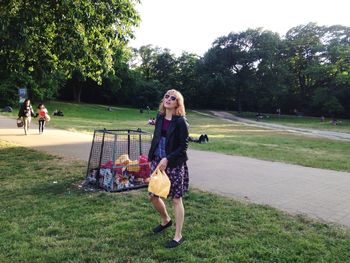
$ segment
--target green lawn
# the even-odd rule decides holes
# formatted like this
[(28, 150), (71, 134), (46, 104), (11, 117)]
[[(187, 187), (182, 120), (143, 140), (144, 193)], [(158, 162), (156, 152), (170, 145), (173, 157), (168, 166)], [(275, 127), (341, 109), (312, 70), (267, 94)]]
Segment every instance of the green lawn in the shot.
[(350, 171), (350, 162), (348, 161), (350, 154), (350, 142), (316, 138), (309, 137), (283, 131), (260, 128), (251, 126), (236, 122), (221, 120), (214, 117), (205, 116), (194, 113), (189, 113), (189, 119), (191, 124), (190, 133), (196, 136), (202, 133), (208, 133), (210, 141), (206, 144), (191, 144), (191, 148), (208, 151), (212, 151), (235, 155), (246, 156), (260, 159), (278, 161), (289, 163), (297, 164), (310, 167), (321, 168), (343, 171)]
[[(202, 150), (220, 152), (233, 155), (247, 156), (260, 159), (292, 163), (312, 167), (329, 169), (350, 172), (350, 162), (348, 161), (350, 154), (350, 142), (314, 138), (276, 130), (271, 130), (249, 126), (240, 123), (227, 121), (208, 116), (205, 116), (189, 111), (188, 118), (190, 125), (190, 136), (197, 137), (203, 133), (208, 134), (210, 140), (208, 144), (199, 144), (191, 143), (190, 148)], [(140, 128), (144, 130), (152, 132), (154, 127), (147, 125), (148, 118), (156, 116), (156, 110), (151, 111), (150, 114), (144, 113), (140, 114), (138, 109), (118, 107), (109, 112), (106, 106), (87, 104), (81, 104), (58, 102), (53, 102), (45, 104), (51, 114), (56, 109), (60, 109), (65, 113), (65, 117), (53, 117), (48, 126), (76, 131), (92, 133), (94, 129), (99, 129), (103, 128), (112, 129), (123, 129), (128, 128), (133, 129)], [(17, 112), (9, 113), (1, 113), (5, 115), (16, 116)]]
[(84, 177), (86, 167), (85, 163), (53, 156), (0, 141), (0, 262), (128, 262), (350, 262), (350, 231), (343, 228), (318, 222), (299, 216), (291, 216), (265, 206), (248, 204), (215, 195), (193, 190), (185, 197), (186, 219), (183, 232), (186, 240), (183, 245), (173, 250), (163, 249), (163, 244), (172, 237), (174, 228), (160, 235), (151, 235), (151, 229), (158, 224), (158, 217), (148, 201), (146, 189), (122, 193), (89, 192), (79, 188), (78, 184)]
[[(331, 125), (332, 118), (326, 118), (322, 122), (320, 117), (297, 116), (289, 115), (283, 115), (279, 116), (276, 114), (265, 114), (266, 117), (258, 121), (264, 123), (270, 123), (281, 124), (289, 126), (304, 128), (310, 128), (314, 129), (336, 131), (350, 133), (350, 119), (338, 119), (338, 125)], [(233, 114), (240, 117), (245, 118), (252, 120), (256, 120), (256, 113), (248, 112), (243, 112), (239, 114), (236, 112), (230, 112)]]
[(247, 156), (259, 159), (278, 161), (311, 167), (320, 168), (350, 172), (350, 164), (349, 160), (350, 152), (350, 142), (313, 138), (286, 132), (276, 131), (249, 127), (213, 119), (214, 124), (200, 124), (192, 130), (199, 134), (202, 131), (207, 131), (211, 142), (204, 144), (191, 144), (191, 148), (209, 151), (220, 152), (233, 155)]

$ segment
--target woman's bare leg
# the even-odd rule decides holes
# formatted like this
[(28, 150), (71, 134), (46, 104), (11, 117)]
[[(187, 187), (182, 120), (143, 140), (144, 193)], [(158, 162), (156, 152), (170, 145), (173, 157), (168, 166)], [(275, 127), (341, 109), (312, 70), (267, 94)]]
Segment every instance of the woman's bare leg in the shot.
[(23, 118), (23, 124), (24, 122), (23, 128), (24, 126), (24, 132), (26, 136), (28, 131), (29, 126), (29, 122), (28, 118)]
[(161, 216), (162, 224), (162, 225), (166, 225), (171, 219), (168, 214), (165, 204), (161, 198), (156, 196), (151, 196), (150, 199), (153, 205), (160, 215)]
[(175, 216), (176, 225), (176, 229), (175, 233), (174, 238), (175, 241), (179, 241), (182, 237), (182, 229), (184, 221), (184, 217), (185, 213), (183, 204), (182, 199), (183, 198), (173, 198), (173, 204)]

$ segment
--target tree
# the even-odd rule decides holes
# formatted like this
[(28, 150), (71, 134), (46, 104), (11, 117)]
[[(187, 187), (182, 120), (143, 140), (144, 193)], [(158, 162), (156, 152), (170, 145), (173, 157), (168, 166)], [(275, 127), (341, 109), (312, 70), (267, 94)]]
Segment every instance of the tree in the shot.
[(177, 87), (177, 81), (176, 76), (178, 68), (176, 58), (170, 51), (169, 49), (162, 49), (158, 47), (153, 47), (151, 44), (146, 46), (142, 46), (139, 50), (140, 60), (141, 58), (140, 65), (138, 68), (146, 80), (152, 80), (156, 79), (162, 83), (166, 87)]
[(223, 100), (221, 105), (226, 105), (225, 108), (233, 108), (230, 104), (235, 103), (234, 109), (241, 111), (243, 107), (251, 108), (252, 97), (255, 93), (256, 89), (255, 73), (260, 61), (257, 42), (262, 33), (261, 29), (256, 30), (249, 30), (238, 33), (230, 33), (229, 35), (220, 37), (214, 42), (212, 47), (204, 56), (202, 61), (203, 68), (207, 75), (206, 80), (210, 79), (212, 80), (208, 82), (213, 84), (212, 90), (217, 88), (214, 86), (221, 87), (219, 90)]
[[(5, 79), (13, 74), (25, 75), (24, 82), (17, 85), (28, 85), (34, 96), (39, 96), (38, 91), (46, 88), (41, 85), (46, 78), (56, 76), (58, 72), (68, 78), (72, 77), (74, 72), (84, 80), (89, 78), (101, 84), (104, 76), (113, 71), (113, 55), (117, 49), (125, 45), (132, 34), (132, 27), (138, 25), (139, 17), (134, 8), (138, 0), (120, 0), (98, 1), (87, 0), (81, 1), (68, 0), (43, 2), (41, 1), (9, 0), (1, 2), (0, 8), (1, 12), (0, 21), (1, 34), (0, 47), (0, 61), (3, 62), (1, 69), (1, 78)], [(82, 86), (78, 86), (76, 90), (76, 100), (80, 100)]]
[(311, 23), (306, 25), (301, 25), (290, 30), (287, 34), (286, 40), (288, 57), (287, 61), (294, 76), (294, 80), (292, 85), (292, 89), (298, 100), (295, 107), (307, 112), (315, 114), (327, 114), (332, 115), (342, 113), (347, 102), (340, 100), (345, 96), (350, 83), (348, 78), (349, 66), (349, 56), (350, 40), (349, 28), (341, 26), (323, 27)]
[(320, 58), (321, 55), (324, 51), (324, 47), (322, 44), (322, 37), (324, 34), (323, 28), (318, 26), (314, 23), (311, 23), (295, 27), (289, 30), (286, 35), (287, 55), (287, 59), (290, 69), (294, 76), (291, 88), (293, 93), (297, 95), (298, 101), (294, 107), (306, 112), (309, 107), (311, 98), (317, 86), (317, 78), (314, 76), (319, 72)]
[(287, 107), (291, 97), (288, 91), (290, 75), (288, 71), (288, 68), (285, 62), (285, 46), (279, 35), (270, 31), (263, 31), (256, 37), (255, 46), (255, 51), (259, 60), (257, 64), (255, 74), (256, 88), (253, 96), (255, 101), (255, 105), (252, 105), (251, 110), (253, 107), (256, 112), (275, 112), (277, 108), (283, 109)]
[(195, 54), (187, 53), (188, 52), (183, 52), (180, 57), (176, 59), (177, 64), (176, 79), (176, 87), (183, 95), (186, 99), (186, 105), (189, 107), (193, 107), (198, 105), (197, 100), (198, 102), (198, 95), (200, 98), (203, 94), (199, 86), (198, 77), (199, 79), (198, 70), (199, 57)]

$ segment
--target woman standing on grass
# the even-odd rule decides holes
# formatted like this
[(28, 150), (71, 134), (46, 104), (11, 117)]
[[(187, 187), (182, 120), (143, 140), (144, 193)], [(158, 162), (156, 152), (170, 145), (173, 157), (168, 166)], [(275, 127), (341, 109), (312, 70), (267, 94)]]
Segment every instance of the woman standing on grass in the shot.
[[(148, 157), (151, 162), (151, 168), (153, 172), (158, 166), (160, 170), (165, 171), (171, 181), (171, 186), (169, 195), (172, 199), (176, 225), (174, 238), (166, 244), (166, 248), (172, 248), (180, 245), (183, 241), (182, 232), (182, 228), (184, 221), (184, 208), (182, 200), (184, 193), (188, 191), (189, 181), (188, 169), (186, 163), (188, 159), (186, 151), (188, 146), (188, 126), (185, 117), (185, 112), (184, 99), (179, 91), (173, 89), (167, 91), (159, 106), (159, 113), (156, 120), (155, 128), (151, 146)], [(155, 233), (159, 233), (172, 225), (172, 221), (168, 213), (164, 202), (160, 197), (150, 193), (150, 199), (155, 208), (159, 213), (161, 217), (161, 224), (152, 230)]]
[(34, 112), (29, 99), (26, 99), (22, 105), (19, 111), (18, 116), (20, 118), (22, 118), (25, 135), (27, 135), (30, 126), (31, 118), (33, 115), (34, 117)]

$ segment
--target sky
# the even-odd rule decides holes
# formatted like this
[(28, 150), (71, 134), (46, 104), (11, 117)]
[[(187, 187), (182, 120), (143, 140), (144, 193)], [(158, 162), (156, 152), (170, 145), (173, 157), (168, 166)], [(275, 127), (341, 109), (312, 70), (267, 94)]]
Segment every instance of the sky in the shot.
[(141, 46), (150, 44), (158, 47), (170, 49), (174, 54), (179, 55), (184, 51), (202, 56), (218, 37), (226, 35), (231, 32), (240, 32), (248, 29), (261, 27), (266, 30), (270, 30), (284, 36), (288, 30), (293, 27), (311, 22), (327, 26), (339, 24), (350, 27), (350, 0), (344, 0), (224, 0), (141, 0), (142, 2), (136, 6), (142, 20), (139, 27), (135, 29), (135, 39), (130, 42), (130, 46), (137, 48)]

